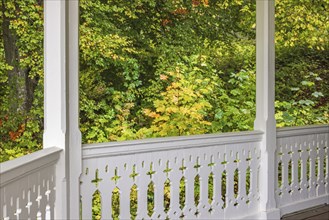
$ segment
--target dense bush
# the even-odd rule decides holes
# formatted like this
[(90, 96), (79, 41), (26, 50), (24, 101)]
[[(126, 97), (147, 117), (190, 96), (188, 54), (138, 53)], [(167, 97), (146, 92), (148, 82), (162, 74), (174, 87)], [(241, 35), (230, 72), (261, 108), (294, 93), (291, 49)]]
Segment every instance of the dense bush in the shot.
[[(186, 135), (247, 130), (252, 130), (255, 113), (255, 0), (179, 0), (175, 1), (153, 0), (135, 0), (131, 1), (115, 0), (80, 0), (81, 13), (80, 18), (80, 109), (81, 129), (84, 143), (115, 141), (156, 137)], [(34, 0), (15, 0), (0, 3), (1, 10), (0, 79), (0, 162), (40, 149), (42, 145), (43, 117), (43, 51), (42, 46), (43, 34), (43, 12), (42, 1)], [(300, 1), (276, 0), (276, 117), (278, 126), (290, 126), (320, 123), (328, 123), (329, 95), (328, 81), (329, 58), (328, 37), (329, 23), (327, 15), (329, 0), (317, 1), (306, 0)], [(15, 62), (8, 58), (10, 54), (14, 54)], [(8, 43), (9, 35), (13, 40)]]

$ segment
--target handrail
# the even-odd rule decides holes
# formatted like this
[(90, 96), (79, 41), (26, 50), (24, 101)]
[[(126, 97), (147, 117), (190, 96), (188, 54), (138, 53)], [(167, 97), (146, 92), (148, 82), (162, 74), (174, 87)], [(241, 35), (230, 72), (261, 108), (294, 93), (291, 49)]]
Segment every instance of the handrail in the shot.
[(177, 137), (155, 138), (148, 139), (142, 140), (126, 141), (122, 142), (113, 142), (90, 144), (84, 144), (82, 151), (82, 158), (85, 159), (99, 157), (106, 157), (111, 156), (132, 154), (150, 152), (166, 151), (171, 150), (183, 149), (196, 148), (200, 148), (210, 146), (244, 143), (261, 141), (263, 132), (259, 131), (246, 131), (244, 132), (234, 132), (215, 134), (196, 135)]
[(48, 167), (56, 163), (60, 155), (62, 149), (55, 147), (47, 148), (28, 155), (23, 156), (14, 160), (4, 162), (0, 164), (0, 176), (1, 174), (0, 183), (0, 187), (3, 187), (8, 184), (16, 180), (24, 177), (45, 167)]
[(329, 133), (329, 125), (311, 125), (307, 126), (289, 127), (277, 128), (277, 138), (287, 137), (298, 136), (306, 135), (317, 134)]

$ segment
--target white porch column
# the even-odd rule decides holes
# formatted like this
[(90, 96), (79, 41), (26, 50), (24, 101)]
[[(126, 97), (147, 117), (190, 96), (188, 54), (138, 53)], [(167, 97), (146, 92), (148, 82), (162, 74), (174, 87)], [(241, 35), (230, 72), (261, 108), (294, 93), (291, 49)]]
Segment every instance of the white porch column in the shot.
[(45, 75), (44, 96), (44, 120), (45, 128), (43, 142), (44, 148), (55, 146), (63, 149), (57, 170), (55, 219), (79, 219), (79, 178), (81, 171), (81, 135), (79, 129), (79, 105), (78, 84), (79, 50), (78, 46), (79, 8), (79, 0), (45, 0), (44, 5), (44, 68)]
[(263, 139), (261, 145), (261, 163), (259, 176), (260, 180), (259, 184), (260, 190), (260, 203), (261, 219), (280, 219), (280, 211), (276, 208), (275, 193), (275, 165), (276, 135), (275, 106), (275, 53), (275, 0), (256, 0), (256, 119), (254, 125), (254, 129), (263, 131), (264, 133)]

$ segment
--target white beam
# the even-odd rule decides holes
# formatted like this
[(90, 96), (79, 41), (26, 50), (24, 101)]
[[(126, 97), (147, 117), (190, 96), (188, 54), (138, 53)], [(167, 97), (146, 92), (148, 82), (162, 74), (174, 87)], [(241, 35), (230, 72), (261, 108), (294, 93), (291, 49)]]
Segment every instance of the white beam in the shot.
[(66, 46), (68, 59), (67, 60), (67, 91), (69, 91), (67, 95), (67, 105), (69, 110), (68, 113), (69, 117), (67, 118), (69, 131), (68, 136), (68, 141), (69, 159), (68, 163), (69, 167), (68, 171), (70, 180), (69, 185), (69, 217), (68, 219), (79, 219), (80, 215), (80, 176), (82, 169), (82, 154), (81, 133), (79, 129), (79, 0), (71, 1), (73, 0), (67, 0), (67, 9), (66, 13), (67, 19), (67, 39), (66, 37), (67, 42)]
[(79, 219), (79, 178), (81, 171), (81, 135), (79, 129), (79, 97), (78, 92), (79, 84), (78, 80), (79, 58), (78, 38), (79, 16), (79, 1), (61, 0), (45, 0), (44, 5), (44, 19), (45, 23), (44, 32), (45, 37), (44, 44), (44, 70), (45, 74), (44, 99), (44, 118), (45, 128), (43, 142), (44, 149), (55, 146), (63, 149), (57, 169), (56, 177), (57, 181), (56, 186), (56, 206), (55, 219)]
[(260, 180), (259, 185), (260, 189), (260, 210), (262, 214), (261, 219), (280, 219), (280, 211), (276, 208), (275, 193), (275, 175), (276, 171), (274, 162), (276, 146), (276, 132), (275, 109), (274, 100), (275, 102), (275, 0), (256, 0), (256, 118), (254, 126), (255, 130), (260, 130), (264, 132), (263, 140), (261, 144), (261, 149)]

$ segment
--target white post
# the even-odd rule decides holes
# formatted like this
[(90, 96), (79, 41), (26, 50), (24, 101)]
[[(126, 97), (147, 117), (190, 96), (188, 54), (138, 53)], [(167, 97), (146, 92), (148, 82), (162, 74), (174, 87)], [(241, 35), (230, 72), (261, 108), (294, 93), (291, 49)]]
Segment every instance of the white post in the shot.
[(275, 104), (275, 38), (275, 0), (257, 0), (256, 3), (256, 119), (254, 125), (255, 130), (260, 130), (264, 132), (263, 139), (261, 145), (261, 159), (259, 179), (260, 204), (261, 219), (280, 219), (280, 211), (276, 208), (275, 193), (275, 163), (276, 137)]
[(55, 219), (79, 219), (79, 177), (81, 173), (81, 135), (79, 129), (79, 105), (78, 84), (79, 50), (78, 46), (79, 8), (79, 1), (61, 0), (45, 0), (44, 5), (44, 66), (45, 77), (44, 82), (44, 120), (45, 128), (43, 142), (44, 148), (55, 146), (63, 149), (62, 154), (58, 163), (56, 175), (56, 186)]

